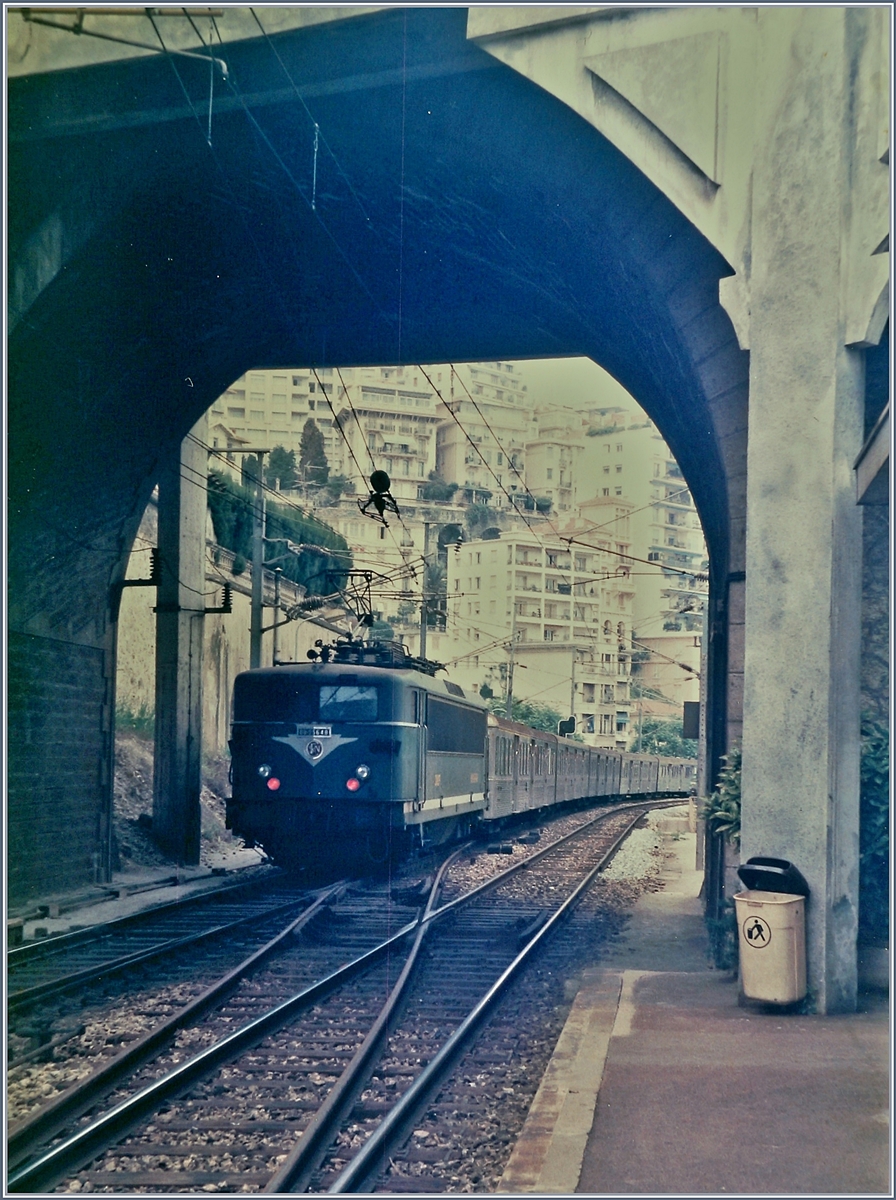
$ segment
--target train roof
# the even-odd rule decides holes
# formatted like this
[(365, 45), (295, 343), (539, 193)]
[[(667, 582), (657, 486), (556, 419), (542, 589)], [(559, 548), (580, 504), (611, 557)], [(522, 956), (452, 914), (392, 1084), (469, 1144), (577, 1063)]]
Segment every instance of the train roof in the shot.
[(285, 675), (315, 678), (333, 682), (347, 678), (369, 680), (373, 682), (389, 679), (423, 689), (430, 693), (462, 700), (480, 709), (486, 710), (486, 705), (478, 695), (467, 692), (457, 684), (449, 680), (439, 679), (410, 667), (393, 667), (371, 666), (359, 664), (309, 662), (305, 663), (284, 664), (273, 667), (254, 668), (240, 673), (237, 678), (252, 676), (256, 678), (281, 678)]

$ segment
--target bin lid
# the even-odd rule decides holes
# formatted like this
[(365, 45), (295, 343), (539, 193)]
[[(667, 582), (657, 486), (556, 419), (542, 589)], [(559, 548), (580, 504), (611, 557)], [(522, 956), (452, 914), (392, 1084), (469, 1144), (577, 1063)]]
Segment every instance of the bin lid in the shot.
[(810, 891), (807, 882), (799, 870), (788, 860), (759, 856), (754, 856), (737, 869), (737, 873), (747, 889), (782, 893), (809, 897)]

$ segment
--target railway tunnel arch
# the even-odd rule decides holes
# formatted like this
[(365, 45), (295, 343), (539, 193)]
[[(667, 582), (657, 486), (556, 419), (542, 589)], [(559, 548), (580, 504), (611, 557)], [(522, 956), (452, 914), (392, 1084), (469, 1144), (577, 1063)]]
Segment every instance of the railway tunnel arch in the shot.
[[(718, 300), (718, 281), (731, 267), (618, 150), (566, 107), (467, 42), (464, 9), (389, 10), (228, 47), (231, 82), (214, 112), (211, 147), (199, 109), (209, 78), (205, 66), (156, 58), (25, 77), (10, 82), (9, 235), (13, 303), (8, 346), (10, 499), (9, 504), (10, 896), (19, 899), (103, 879), (111, 804), (111, 743), (115, 642), (113, 599), (143, 509), (161, 465), (212, 401), (251, 366), (352, 365), (588, 355), (613, 374), (651, 415), (684, 470), (703, 524), (710, 557), (712, 603), (710, 689), (712, 754), (719, 756), (739, 728), (739, 649), (728, 662), (729, 630), (736, 630), (743, 577), (743, 496), (746, 443), (747, 359)], [(57, 850), (62, 829), (69, 838), (64, 862)], [(314, 122), (320, 130), (314, 191)]]

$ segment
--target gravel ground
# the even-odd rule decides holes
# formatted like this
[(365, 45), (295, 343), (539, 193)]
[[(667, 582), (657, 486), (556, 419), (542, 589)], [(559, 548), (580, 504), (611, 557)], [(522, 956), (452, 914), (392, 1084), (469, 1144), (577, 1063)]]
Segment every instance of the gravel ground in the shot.
[[(153, 741), (132, 731), (120, 730), (116, 733), (116, 760), (114, 782), (114, 854), (113, 871), (125, 873), (147, 867), (163, 867), (171, 863), (153, 841), (150, 828), (153, 803)], [(229, 793), (227, 760), (222, 758), (204, 764), (203, 771), (200, 862), (205, 866), (214, 865), (221, 854), (238, 850), (243, 844), (225, 828), (225, 795)]]
[(648, 814), (647, 825), (634, 829), (602, 874), (603, 880), (645, 880), (659, 873), (664, 857), (662, 849), (662, 836), (659, 831), (657, 813)]

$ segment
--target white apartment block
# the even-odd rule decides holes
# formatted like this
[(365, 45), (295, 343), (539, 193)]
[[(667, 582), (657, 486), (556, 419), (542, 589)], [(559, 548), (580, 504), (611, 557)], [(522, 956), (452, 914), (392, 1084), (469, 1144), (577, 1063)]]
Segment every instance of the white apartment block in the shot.
[(637, 672), (642, 684), (665, 695), (679, 708), (684, 700), (699, 700), (700, 643), (708, 585), (704, 576), (708, 566), (700, 522), (684, 478), (655, 425), (639, 412), (613, 408), (587, 412), (581, 477), (590, 481), (593, 497), (579, 496), (579, 513), (599, 528), (603, 520), (601, 504), (622, 498), (632, 502), (630, 525), (632, 555), (644, 561), (632, 564), (637, 584), (633, 611), (632, 650), (639, 656), (650, 655)]
[(576, 509), (577, 485), (584, 482), (580, 472), (580, 463), (584, 449), (581, 432), (571, 427), (570, 418), (575, 415), (568, 411), (551, 408), (538, 408), (535, 414), (536, 433), (525, 445), (525, 479), (529, 491), (534, 497), (549, 499), (551, 513), (565, 521)]
[(514, 508), (519, 495), (521, 505), (529, 505), (523, 482), (526, 444), (534, 432), (532, 402), (520, 372), (508, 362), (463, 364), (447, 370), (447, 377), (439, 388), (441, 400), (436, 410), (441, 420), (437, 436), (437, 473), (444, 481), (458, 483), (465, 500), (470, 503), (485, 503), (500, 509)]
[(213, 404), (209, 414), (210, 440), (212, 448), (229, 456), (238, 471), (240, 458), (232, 453), (242, 446), (268, 449), (278, 446), (294, 451), (298, 460), (300, 440), (304, 426), (309, 417), (315, 420), (322, 432), (328, 461), (332, 464), (334, 453), (341, 442), (327, 399), (337, 411), (339, 382), (332, 368), (321, 368), (316, 375), (310, 370), (253, 370), (240, 377)]
[(347, 394), (339, 399), (338, 419), (343, 435), (334, 451), (331, 470), (354, 480), (357, 494), (363, 498), (369, 493), (368, 479), (373, 470), (385, 470), (392, 480), (391, 493), (396, 502), (416, 501), (421, 486), (435, 468), (435, 430), (441, 419), (436, 415), (433, 393), (429, 389), (421, 390), (408, 386), (389, 386), (389, 379), (348, 381), (349, 372), (342, 372)]
[(505, 695), (512, 662), (514, 697), (544, 704), (565, 716), (576, 715), (578, 731), (590, 745), (623, 748), (628, 742), (630, 715), (630, 634), (633, 596), (628, 561), (615, 555), (608, 539), (587, 547), (566, 543), (565, 536), (577, 536), (574, 524), (560, 530), (564, 537), (506, 532), (500, 539), (472, 541), (448, 557), (448, 595), (451, 674), (463, 685), (476, 691), (485, 683), (499, 696)]

